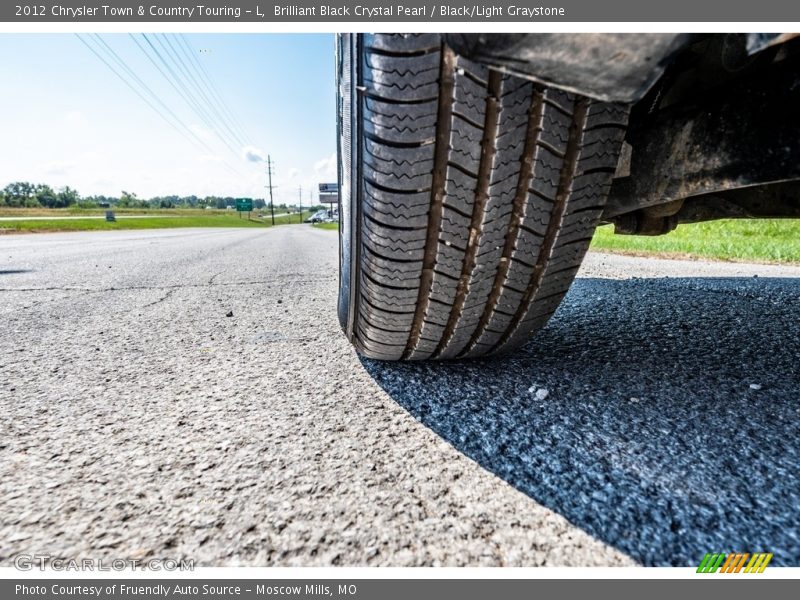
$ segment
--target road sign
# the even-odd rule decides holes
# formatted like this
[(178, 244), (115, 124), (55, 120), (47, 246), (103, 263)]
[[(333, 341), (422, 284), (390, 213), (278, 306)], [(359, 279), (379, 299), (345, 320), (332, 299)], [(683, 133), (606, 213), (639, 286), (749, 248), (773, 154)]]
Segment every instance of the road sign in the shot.
[(251, 212), (253, 209), (253, 201), (250, 199), (236, 199), (236, 210), (240, 212)]
[(319, 199), (320, 203), (335, 204), (339, 202), (339, 188), (338, 183), (319, 183)]

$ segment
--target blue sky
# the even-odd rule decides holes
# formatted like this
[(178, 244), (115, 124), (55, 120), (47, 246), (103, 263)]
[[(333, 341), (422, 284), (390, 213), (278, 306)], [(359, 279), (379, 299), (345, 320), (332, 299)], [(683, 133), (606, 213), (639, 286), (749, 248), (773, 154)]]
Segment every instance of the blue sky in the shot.
[[(74, 34), (0, 34), (0, 188), (12, 181), (25, 180), (57, 187), (69, 185), (83, 194), (118, 195), (123, 189), (145, 198), (163, 194), (265, 197), (265, 165), (258, 158), (269, 153), (276, 162), (276, 202), (295, 202), (298, 184), (304, 186), (304, 202), (317, 183), (335, 180), (335, 116), (334, 43), (332, 35), (290, 34), (185, 34), (185, 39), (241, 127), (230, 125), (238, 139), (220, 123), (225, 108), (210, 109), (199, 91), (194, 92), (200, 107), (193, 109), (179, 83), (177, 92), (128, 34), (100, 34), (102, 39), (175, 115), (151, 100), (187, 137), (180, 135), (102, 63)], [(178, 61), (169, 61), (167, 39), (177, 48), (180, 40), (171, 34), (146, 34), (150, 42), (163, 53), (175, 73), (182, 74)], [(95, 37), (82, 36), (139, 88), (134, 78), (114, 63)], [(169, 72), (139, 34), (135, 37), (169, 76)], [(183, 67), (201, 81), (187, 58)], [(209, 100), (213, 92), (197, 84)], [(187, 141), (196, 137), (210, 148)]]

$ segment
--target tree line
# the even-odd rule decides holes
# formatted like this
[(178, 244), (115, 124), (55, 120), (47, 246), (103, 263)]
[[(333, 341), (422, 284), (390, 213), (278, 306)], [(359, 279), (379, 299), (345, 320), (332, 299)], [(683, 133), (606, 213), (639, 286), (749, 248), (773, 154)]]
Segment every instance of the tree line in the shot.
[[(267, 203), (262, 199), (211, 196), (199, 197), (194, 195), (186, 196), (170, 195), (141, 199), (134, 193), (123, 190), (119, 196), (96, 195), (92, 196), (82, 196), (75, 190), (67, 186), (54, 190), (50, 185), (25, 182), (12, 182), (0, 191), (0, 206), (8, 207), (49, 208), (66, 208), (72, 206), (78, 206), (82, 208), (104, 208), (109, 207), (132, 208), (196, 208), (213, 207), (219, 209), (236, 206), (237, 200), (251, 200), (255, 209), (264, 209)], [(279, 204), (275, 208), (286, 209), (286, 204)]]

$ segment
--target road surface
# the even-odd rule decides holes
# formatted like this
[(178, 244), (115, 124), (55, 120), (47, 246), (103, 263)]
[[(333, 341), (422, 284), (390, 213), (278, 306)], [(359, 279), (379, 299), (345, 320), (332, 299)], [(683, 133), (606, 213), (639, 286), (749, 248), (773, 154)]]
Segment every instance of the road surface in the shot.
[(335, 315), (337, 247), (336, 233), (299, 225), (266, 229), (193, 229), (0, 236), (0, 565), (10, 565), (18, 553), (107, 558), (193, 558), (197, 565), (696, 565), (707, 551), (774, 551), (773, 564), (800, 564), (800, 268), (703, 263), (591, 255), (558, 314), (530, 345), (510, 358), (457, 364), (389, 364), (359, 359), (339, 331)]

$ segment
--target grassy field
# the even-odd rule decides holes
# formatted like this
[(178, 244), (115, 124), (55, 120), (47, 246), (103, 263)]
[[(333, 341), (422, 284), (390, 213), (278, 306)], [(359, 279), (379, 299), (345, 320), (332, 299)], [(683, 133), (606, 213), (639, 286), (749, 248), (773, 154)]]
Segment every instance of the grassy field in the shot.
[(643, 255), (708, 258), (730, 261), (747, 261), (777, 263), (800, 263), (800, 220), (725, 220), (679, 226), (675, 231), (663, 236), (641, 236), (613, 235), (613, 226), (604, 226), (597, 229), (591, 245), (591, 250)]
[[(730, 261), (748, 261), (778, 263), (800, 263), (800, 220), (725, 220), (681, 226), (665, 236), (635, 236), (613, 235), (613, 225), (598, 228), (591, 245), (591, 250), (651, 256), (706, 258)], [(0, 233), (166, 228), (181, 227), (267, 227), (271, 224), (268, 211), (254, 211), (248, 221), (245, 214), (240, 218), (236, 211), (193, 209), (114, 209), (115, 215), (147, 215), (147, 218), (121, 218), (114, 222), (107, 222), (102, 219), (78, 219), (73, 217), (105, 215), (105, 209), (79, 209), (14, 208), (2, 207), (0, 217), (39, 217), (35, 220), (0, 221)], [(298, 214), (276, 217), (276, 224), (298, 223), (300, 218)], [(317, 223), (314, 227), (329, 230), (338, 230), (339, 223)], [(257, 218), (259, 212), (265, 215), (264, 219)], [(303, 220), (311, 214), (305, 212)]]
[[(268, 213), (264, 219), (257, 218), (254, 212), (249, 220), (244, 212), (241, 218), (235, 211), (168, 210), (166, 211), (146, 211), (146, 218), (121, 218), (114, 222), (108, 222), (103, 219), (66, 219), (58, 217), (72, 217), (78, 215), (65, 213), (61, 215), (40, 214), (28, 216), (52, 216), (53, 218), (32, 220), (0, 221), (0, 233), (105, 230), (155, 229), (185, 227), (268, 227), (272, 225)], [(287, 224), (295, 224), (300, 222), (300, 215), (294, 214), (275, 218), (276, 225)], [(144, 212), (139, 210), (130, 212), (140, 216)], [(124, 212), (115, 210), (115, 214), (122, 216)], [(303, 219), (308, 217), (310, 213), (303, 213)], [(3, 215), (7, 216), (23, 216), (21, 215)]]
[[(0, 210), (0, 217), (21, 217), (30, 216), (41, 217), (46, 216), (56, 218), (67, 216), (71, 217), (80, 216), (103, 216), (108, 209), (100, 208), (81, 208), (77, 206), (57, 209), (41, 207), (31, 208), (8, 207), (2, 206)], [(186, 208), (120, 208), (116, 207), (112, 209), (115, 214), (159, 215), (206, 216), (231, 214), (236, 212), (222, 209)], [(252, 213), (267, 213), (269, 209), (258, 211)]]
[[(592, 250), (648, 256), (691, 258), (705, 258), (729, 261), (780, 263), (800, 263), (800, 220), (727, 220), (679, 226), (675, 231), (663, 236), (626, 236), (613, 234), (613, 226), (605, 226), (598, 228), (591, 245)], [(323, 229), (338, 230), (339, 223), (320, 223), (313, 226)]]
[(330, 230), (339, 230), (339, 222), (333, 222), (331, 223), (313, 223), (313, 227), (321, 229)]

